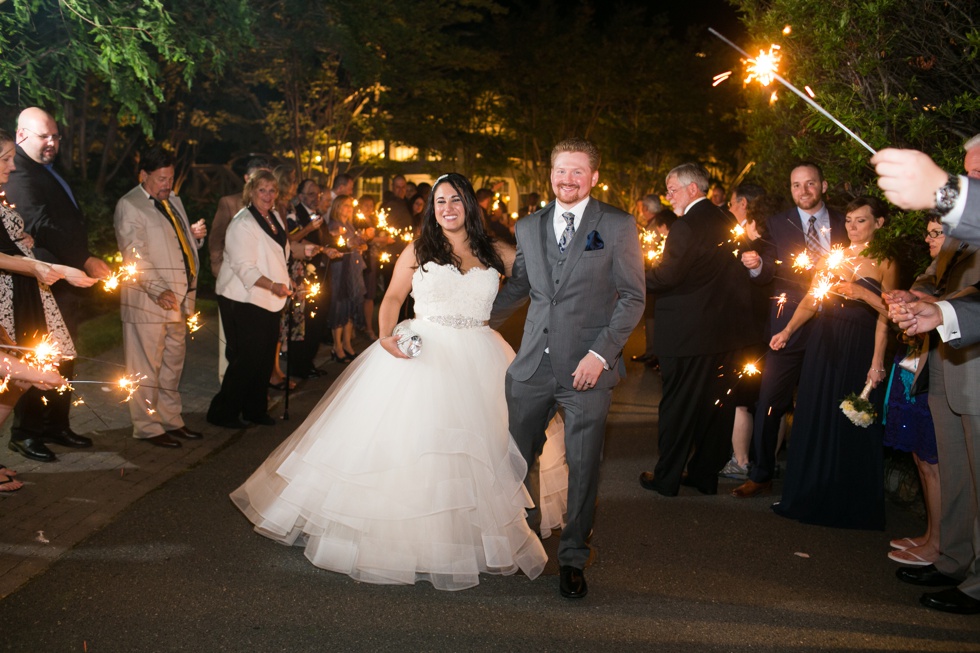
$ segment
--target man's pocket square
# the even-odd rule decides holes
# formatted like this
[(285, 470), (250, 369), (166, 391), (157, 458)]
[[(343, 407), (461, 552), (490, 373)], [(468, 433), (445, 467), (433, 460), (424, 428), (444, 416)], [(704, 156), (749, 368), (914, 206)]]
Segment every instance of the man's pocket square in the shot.
[(585, 251), (593, 251), (602, 250), (604, 247), (604, 243), (598, 231), (594, 230), (588, 233)]

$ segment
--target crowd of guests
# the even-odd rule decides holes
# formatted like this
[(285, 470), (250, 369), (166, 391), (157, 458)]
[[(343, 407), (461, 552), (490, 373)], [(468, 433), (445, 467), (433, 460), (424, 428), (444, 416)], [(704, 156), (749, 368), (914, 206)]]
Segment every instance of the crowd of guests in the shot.
[[(890, 558), (905, 565), (898, 578), (925, 586), (967, 579), (966, 590), (923, 596), (926, 606), (957, 612), (980, 612), (974, 587), (976, 503), (975, 460), (980, 346), (966, 343), (980, 274), (966, 185), (949, 181), (935, 207), (941, 214), (923, 232), (934, 262), (907, 291), (899, 288), (896, 264), (867, 257), (865, 248), (889, 217), (886, 204), (872, 197), (858, 197), (840, 213), (825, 203), (828, 185), (818, 164), (804, 161), (789, 171), (790, 208), (754, 184), (740, 184), (727, 197), (698, 163), (678, 166), (666, 177), (666, 197), (649, 194), (637, 200), (635, 215), (639, 231), (658, 235), (660, 250), (647, 260), (646, 348), (632, 360), (662, 371), (657, 468), (640, 476), (642, 487), (674, 497), (682, 484), (715, 495), (719, 476), (744, 480), (730, 493), (741, 500), (771, 493), (788, 413), (793, 412), (782, 498), (772, 506), (776, 514), (811, 524), (868, 529), (884, 528), (883, 445), (914, 454), (928, 516), (925, 534), (892, 540)], [(121, 288), (126, 368), (146, 376), (130, 405), (134, 437), (168, 449), (202, 437), (182, 420), (179, 387), (186, 348), (186, 319), (193, 314), (201, 263), (198, 251), (207, 239), (219, 306), (222, 350), (221, 387), (208, 408), (207, 422), (229, 429), (276, 423), (268, 413), (269, 390), (287, 390), (299, 379), (322, 375), (313, 363), (323, 342), (337, 364), (355, 360), (354, 330), (376, 340), (375, 302), (397, 257), (420, 228), (432, 188), (396, 175), (385, 198), (354, 197), (354, 178), (338, 173), (327, 190), (314, 179), (296, 180), (293, 169), (256, 159), (248, 164), (243, 193), (222, 198), (209, 234), (202, 220), (192, 223), (174, 190), (174, 159), (159, 146), (140, 153), (137, 184), (116, 206), (114, 225), (123, 262), (138, 265), (139, 278)], [(9, 448), (33, 460), (55, 460), (49, 445), (89, 447), (93, 442), (69, 428), (70, 392), (51, 392), (71, 379), (79, 297), (74, 291), (110, 274), (108, 266), (86, 249), (85, 223), (70, 187), (53, 167), (61, 139), (53, 117), (34, 107), (19, 116), (16, 138), (0, 129), (0, 182), (9, 200), (0, 205), (0, 328), (0, 339), (10, 347), (31, 348), (46, 334), (58, 342), (63, 356), (57, 369), (41, 373), (8, 354), (1, 365), (14, 381), (0, 403), (0, 421), (15, 416)], [(473, 194), (489, 232), (497, 241), (514, 243), (514, 226), (493, 189), (483, 188)], [(967, 143), (965, 163), (969, 177), (980, 178), (980, 136)], [(0, 492), (20, 489), (15, 472), (0, 467)], [(841, 401), (852, 393), (858, 415), (841, 411)], [(889, 320), (903, 325), (900, 343)], [(538, 198), (529, 198), (527, 213), (538, 209)], [(289, 356), (285, 371), (279, 364), (281, 350)]]

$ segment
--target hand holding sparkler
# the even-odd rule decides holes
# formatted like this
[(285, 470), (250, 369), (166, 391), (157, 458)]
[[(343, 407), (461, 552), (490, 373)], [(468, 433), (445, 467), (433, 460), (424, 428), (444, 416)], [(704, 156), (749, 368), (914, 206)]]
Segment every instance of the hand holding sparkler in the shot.
[(207, 229), (206, 224), (204, 219), (202, 218), (190, 226), (191, 233), (193, 237), (197, 240), (203, 240), (207, 235)]
[(946, 184), (948, 176), (929, 156), (919, 151), (914, 150), (887, 148), (874, 155), (870, 160), (879, 176), (878, 184), (892, 204), (907, 210), (926, 210), (936, 208), (936, 191)]
[(82, 266), (87, 276), (105, 280), (109, 278), (112, 273), (112, 271), (108, 265), (101, 259), (94, 257), (89, 257)]
[(755, 269), (761, 267), (762, 263), (762, 259), (758, 252), (749, 250), (742, 253), (741, 260), (744, 267), (748, 269)]
[(52, 268), (61, 273), (66, 281), (71, 285), (76, 287), (85, 288), (90, 287), (100, 280), (97, 278), (88, 276), (84, 271), (70, 266), (59, 264), (52, 264)]
[(165, 310), (169, 311), (179, 309), (180, 304), (176, 296), (170, 289), (161, 292), (154, 301), (159, 306)]
[(916, 302), (897, 304), (889, 307), (890, 318), (908, 335), (924, 334), (936, 328), (944, 323), (942, 313), (936, 302), (916, 301)]

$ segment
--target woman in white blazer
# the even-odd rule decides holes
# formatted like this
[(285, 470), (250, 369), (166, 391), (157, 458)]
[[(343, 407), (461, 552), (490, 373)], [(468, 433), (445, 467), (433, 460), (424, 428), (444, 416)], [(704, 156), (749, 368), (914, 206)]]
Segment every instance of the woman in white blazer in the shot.
[(233, 218), (227, 230), (223, 262), (216, 284), (220, 314), (225, 328), (227, 368), (219, 392), (212, 400), (207, 417), (209, 423), (228, 428), (246, 428), (250, 423), (269, 425), (276, 423), (267, 413), (267, 385), (273, 368), (281, 311), (291, 293), (287, 263), (287, 233), (284, 224), (273, 208), (278, 192), (278, 186), (272, 172), (262, 171), (250, 177), (243, 191), (244, 208)]

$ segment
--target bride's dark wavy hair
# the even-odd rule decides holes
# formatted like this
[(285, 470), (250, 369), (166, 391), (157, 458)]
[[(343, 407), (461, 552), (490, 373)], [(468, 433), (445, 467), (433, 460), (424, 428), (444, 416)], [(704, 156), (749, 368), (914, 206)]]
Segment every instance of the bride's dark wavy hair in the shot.
[(477, 203), (474, 190), (467, 178), (458, 173), (448, 173), (439, 177), (433, 184), (423, 215), (420, 233), (414, 244), (416, 260), (420, 267), (429, 262), (433, 262), (439, 265), (452, 265), (458, 268), (462, 265), (461, 259), (453, 253), (452, 245), (444, 233), (436, 220), (434, 206), (436, 191), (441, 184), (448, 183), (461, 197), (464, 208), (464, 224), (471, 251), (482, 264), (504, 274), (504, 264), (494, 245), (494, 239), (486, 229), (483, 212)]

